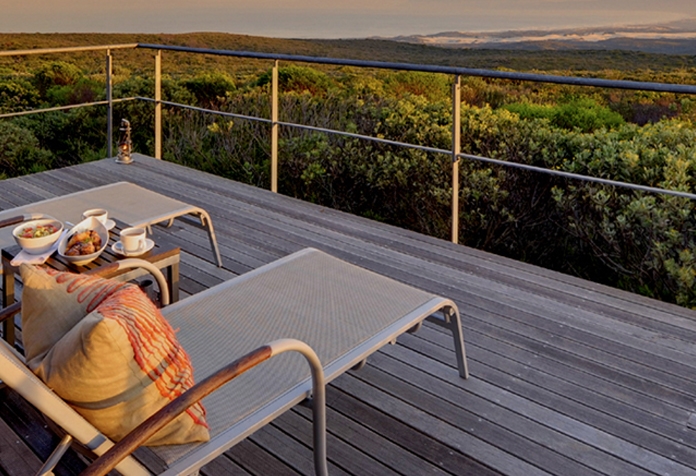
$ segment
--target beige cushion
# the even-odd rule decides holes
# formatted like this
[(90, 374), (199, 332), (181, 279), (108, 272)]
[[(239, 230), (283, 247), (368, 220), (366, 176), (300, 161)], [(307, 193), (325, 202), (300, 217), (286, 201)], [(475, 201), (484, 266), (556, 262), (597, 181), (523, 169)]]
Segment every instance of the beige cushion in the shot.
[[(117, 441), (152, 414), (193, 385), (193, 370), (188, 356), (179, 344), (170, 325), (138, 286), (24, 265), (20, 269), (24, 285), (22, 300), (23, 339), (30, 368), (52, 389), (86, 419), (107, 436)], [(196, 404), (147, 441), (148, 445), (178, 444), (209, 440), (203, 405)]]

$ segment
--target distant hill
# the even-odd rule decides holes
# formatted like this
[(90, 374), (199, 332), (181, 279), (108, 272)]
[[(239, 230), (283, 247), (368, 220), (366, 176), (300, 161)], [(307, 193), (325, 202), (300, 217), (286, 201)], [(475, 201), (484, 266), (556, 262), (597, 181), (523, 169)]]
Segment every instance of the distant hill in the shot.
[[(108, 45), (128, 43), (150, 43), (208, 48), (293, 54), (324, 57), (344, 58), (490, 69), (502, 68), (516, 71), (581, 72), (591, 74), (608, 70), (631, 72), (641, 71), (662, 72), (682, 71), (696, 67), (696, 50), (682, 54), (648, 53), (627, 48), (599, 48), (597, 43), (585, 43), (597, 47), (592, 50), (564, 47), (570, 43), (557, 40), (545, 40), (544, 45), (519, 42), (480, 43), (475, 47), (459, 45), (443, 48), (444, 38), (471, 38), (464, 33), (432, 35), (443, 41), (410, 42), (403, 39), (308, 40), (304, 39), (284, 39), (208, 32), (179, 34), (112, 34), (90, 33), (56, 34), (0, 34), (0, 50), (15, 50), (64, 47), (83, 45)], [(240, 60), (199, 55), (195, 57), (166, 52), (164, 66), (165, 72), (176, 70), (183, 73), (204, 69), (227, 68), (242, 64)], [(102, 52), (28, 57), (24, 67), (31, 68), (48, 58), (68, 60), (98, 71), (103, 67)], [(152, 52), (141, 50), (137, 52), (119, 50), (115, 52), (117, 65), (129, 64), (129, 68), (152, 68)], [(16, 58), (0, 58), (0, 76), (3, 67), (16, 71)], [(265, 68), (268, 61), (254, 63)], [(610, 41), (620, 42), (618, 38)]]
[(429, 35), (421, 35), (401, 36), (387, 39), (394, 41), (448, 48), (522, 50), (534, 51), (545, 50), (613, 50), (636, 51), (661, 54), (692, 55), (696, 54), (696, 17), (669, 23), (649, 25), (632, 25), (550, 30), (517, 30), (482, 32), (445, 32)]

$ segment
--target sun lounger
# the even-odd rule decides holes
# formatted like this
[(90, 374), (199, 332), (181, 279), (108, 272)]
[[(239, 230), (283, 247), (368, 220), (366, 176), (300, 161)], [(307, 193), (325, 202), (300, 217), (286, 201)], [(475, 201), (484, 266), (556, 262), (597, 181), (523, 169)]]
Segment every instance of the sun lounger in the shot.
[(193, 215), (199, 219), (201, 227), (207, 229), (211, 246), (218, 266), (222, 266), (220, 254), (211, 219), (208, 213), (203, 209), (160, 194), (128, 182), (118, 182), (6, 210), (0, 211), (0, 248), (15, 244), (11, 234), (12, 230), (5, 221), (22, 215), (24, 219), (37, 218), (47, 215), (62, 221), (79, 222), (83, 211), (94, 208), (103, 208), (108, 210), (110, 215), (132, 226), (142, 226), (151, 227), (151, 225), (166, 222), (170, 226), (174, 219), (188, 215)]
[[(312, 348), (321, 363), (325, 382), (329, 382), (348, 370), (360, 365), (370, 355), (405, 332), (417, 330), (425, 318), (437, 323), (452, 331), (460, 376), (466, 378), (468, 374), (458, 311), (452, 301), (406, 285), (350, 264), (317, 250), (305, 249), (161, 309), (173, 328), (178, 329), (177, 337), (190, 356), (199, 384), (181, 397), (197, 392), (197, 387), (236, 357), (246, 354), (256, 355), (268, 342), (274, 342), (265, 352), (269, 354), (297, 348), (293, 343), (300, 341)], [(187, 474), (199, 468), (313, 393), (309, 366), (301, 355), (287, 352), (249, 370), (205, 398), (212, 439), (204, 444), (155, 447), (147, 449), (161, 459), (167, 468), (163, 474)], [(48, 390), (35, 390), (45, 386), (23, 366), (20, 359), (12, 357), (8, 346), (2, 342), (0, 346), (0, 377), (51, 418), (58, 412), (58, 424), (100, 455), (111, 445), (93, 429), (79, 433), (72, 427), (84, 427), (87, 423)], [(322, 398), (315, 406), (315, 460), (317, 474), (325, 474), (324, 421)], [(129, 455), (118, 469), (126, 473), (138, 474), (138, 463)], [(322, 396), (321, 372), (314, 372), (314, 392)], [(128, 452), (139, 443), (138, 438), (121, 440)]]

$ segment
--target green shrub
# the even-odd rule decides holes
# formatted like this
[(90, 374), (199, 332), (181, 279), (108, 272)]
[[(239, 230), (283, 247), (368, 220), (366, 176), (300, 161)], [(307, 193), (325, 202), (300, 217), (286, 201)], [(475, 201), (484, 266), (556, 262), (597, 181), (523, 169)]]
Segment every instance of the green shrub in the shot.
[[(685, 198), (658, 195), (585, 183), (576, 183), (566, 188), (553, 190), (554, 199), (565, 217), (564, 222), (570, 234), (579, 239), (574, 260), (581, 266), (576, 267), (585, 277), (688, 306), (696, 306), (696, 287), (694, 283), (696, 244), (693, 237), (696, 226), (693, 201)], [(692, 193), (696, 177), (696, 132), (691, 124), (677, 121), (664, 121), (642, 127), (627, 125), (611, 132), (570, 135), (566, 141), (568, 156), (564, 169), (589, 175)]]
[(86, 78), (80, 78), (74, 84), (66, 85), (55, 85), (48, 88), (45, 93), (45, 98), (47, 103), (52, 106), (56, 106), (85, 103), (94, 102), (105, 96), (104, 85), (96, 81)]
[(36, 107), (39, 103), (40, 99), (39, 94), (35, 87), (26, 78), (9, 78), (5, 79), (0, 79), (0, 113), (16, 112)]
[(625, 123), (621, 114), (599, 104), (595, 100), (588, 98), (575, 99), (555, 105), (543, 105), (527, 103), (515, 103), (502, 106), (502, 108), (517, 114), (523, 119), (547, 119), (553, 126), (569, 130), (578, 130), (582, 132), (591, 132), (603, 128), (610, 129), (615, 128)]
[(0, 120), (0, 169), (5, 177), (13, 177), (27, 174), (40, 172), (50, 168), (52, 155), (50, 152), (41, 148), (37, 139), (30, 131), (19, 126), (7, 120)]
[[(283, 93), (291, 91), (298, 92), (306, 92), (315, 95), (325, 94), (328, 90), (336, 87), (334, 81), (325, 73), (314, 68), (297, 66), (289, 66), (285, 67), (280, 67), (278, 73), (278, 81)], [(259, 76), (255, 86), (263, 86), (271, 83), (272, 75), (272, 71), (267, 71)]]
[(621, 115), (604, 106), (600, 105), (592, 99), (585, 98), (583, 99), (577, 99), (558, 105), (555, 110), (551, 120), (553, 124), (559, 127), (570, 130), (579, 130), (583, 132), (591, 132), (602, 128), (611, 129), (619, 126), (625, 122)]
[(512, 104), (502, 106), (502, 109), (512, 112), (520, 116), (520, 118), (527, 120), (536, 119), (545, 119), (552, 123), (556, 110), (555, 106), (527, 103), (514, 103)]
[(225, 73), (219, 72), (201, 74), (191, 79), (186, 79), (182, 81), (182, 85), (194, 95), (198, 103), (204, 107), (209, 107), (224, 101), (228, 93), (232, 92), (237, 88), (234, 79)]
[(449, 100), (452, 80), (450, 76), (438, 74), (418, 72), (397, 72), (385, 75), (383, 80), (387, 93), (393, 95), (394, 97), (401, 98), (408, 94), (412, 95), (423, 96), (432, 102)]
[(44, 63), (39, 69), (35, 71), (33, 81), (42, 96), (53, 86), (65, 86), (75, 84), (83, 75), (82, 71), (76, 66), (70, 63), (58, 61)]

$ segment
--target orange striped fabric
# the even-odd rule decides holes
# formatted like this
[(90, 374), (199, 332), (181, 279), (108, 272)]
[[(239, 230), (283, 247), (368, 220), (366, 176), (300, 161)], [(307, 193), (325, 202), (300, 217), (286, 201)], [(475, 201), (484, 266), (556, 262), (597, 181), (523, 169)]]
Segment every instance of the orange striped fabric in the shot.
[[(112, 320), (120, 326), (128, 337), (136, 361), (141, 370), (154, 382), (161, 396), (171, 401), (194, 385), (193, 370), (189, 357), (175, 337), (175, 332), (157, 308), (138, 287), (132, 284), (85, 275), (62, 272), (48, 268), (44, 268), (47, 274), (54, 277), (56, 284), (63, 285), (68, 294), (74, 294), (78, 302), (82, 304), (89, 300), (86, 310), (88, 314), (96, 309), (105, 319)], [(195, 424), (209, 428), (205, 419), (206, 412), (204, 406), (198, 402), (186, 411)]]
[(83, 304), (88, 298), (90, 301), (87, 306), (86, 311), (88, 313), (96, 309), (101, 302), (117, 290), (128, 284), (86, 275), (81, 275), (63, 272), (58, 271), (50, 268), (45, 268), (45, 272), (54, 277), (57, 284), (66, 286), (66, 292), (69, 294), (78, 293), (76, 297), (78, 303)]
[[(123, 328), (131, 344), (136, 362), (140, 368), (155, 384), (163, 397), (173, 400), (194, 385), (193, 370), (189, 357), (177, 340), (173, 329), (154, 305), (138, 287), (130, 285), (120, 288), (98, 307), (98, 312), (106, 319), (111, 319)], [(198, 424), (208, 427), (205, 421), (205, 409), (199, 402), (187, 410), (188, 415)]]

